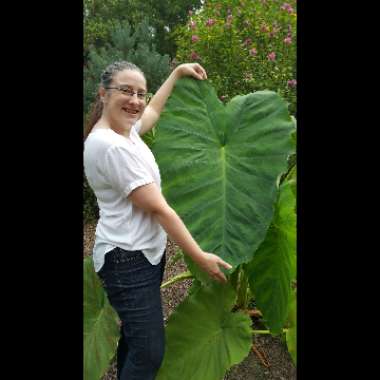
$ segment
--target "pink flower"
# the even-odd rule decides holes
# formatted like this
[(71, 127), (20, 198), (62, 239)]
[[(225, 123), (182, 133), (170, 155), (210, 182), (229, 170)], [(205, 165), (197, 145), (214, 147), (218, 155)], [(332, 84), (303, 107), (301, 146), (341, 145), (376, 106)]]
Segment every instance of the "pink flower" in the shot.
[(200, 58), (198, 54), (194, 51), (192, 51), (190, 56), (191, 60), (198, 60)]
[(210, 19), (207, 20), (206, 25), (207, 26), (213, 26), (211, 25), (215, 24), (215, 20), (210, 18)]
[(294, 11), (291, 5), (287, 3), (284, 3), (281, 7), (280, 9), (286, 11), (290, 14), (294, 12)]
[(276, 57), (276, 56), (275, 52), (272, 52), (267, 55), (268, 60), (273, 61), (275, 61)]
[(196, 35), (192, 35), (192, 38), (191, 39), (194, 44), (196, 42), (199, 41), (200, 38)]
[(253, 48), (249, 50), (249, 54), (252, 56), (256, 56), (257, 55), (257, 51), (256, 48)]
[(289, 79), (287, 83), (288, 85), (288, 86), (293, 88), (296, 87), (297, 83), (298, 82), (294, 79), (290, 80)]
[(283, 41), (285, 42), (283, 43), (290, 45), (292, 42), (292, 38), (289, 36), (287, 36)]
[(196, 22), (194, 21), (190, 21), (190, 26), (192, 30), (193, 28), (193, 31), (196, 27)]
[(220, 100), (223, 101), (225, 101), (227, 99), (227, 95), (222, 95), (221, 97), (220, 95)]
[(286, 10), (289, 5), (288, 3), (283, 3), (281, 7), (279, 8), (282, 10)]

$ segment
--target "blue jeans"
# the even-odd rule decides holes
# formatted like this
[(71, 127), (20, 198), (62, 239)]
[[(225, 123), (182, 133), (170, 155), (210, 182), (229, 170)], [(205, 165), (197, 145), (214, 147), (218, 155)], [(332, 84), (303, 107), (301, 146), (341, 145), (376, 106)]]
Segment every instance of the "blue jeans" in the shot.
[(98, 274), (101, 280), (111, 305), (116, 311), (121, 321), (121, 336), (117, 350), (117, 380), (154, 380), (162, 362), (165, 348), (165, 336), (160, 287), (162, 281), (166, 259), (166, 250), (159, 265), (152, 265), (145, 257), (141, 251), (127, 251), (120, 248), (116, 248), (105, 255), (105, 262)]

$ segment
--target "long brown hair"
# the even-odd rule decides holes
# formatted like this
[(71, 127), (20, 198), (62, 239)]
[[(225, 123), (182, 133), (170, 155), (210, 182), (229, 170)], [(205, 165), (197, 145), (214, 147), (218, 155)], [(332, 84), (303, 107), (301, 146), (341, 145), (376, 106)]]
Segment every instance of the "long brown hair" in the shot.
[[(126, 69), (131, 70), (137, 71), (142, 74), (145, 79), (145, 76), (143, 72), (139, 67), (132, 63), (127, 61), (117, 61), (106, 67), (106, 69), (102, 72), (101, 77), (100, 86), (105, 88), (109, 86), (113, 79), (115, 74)], [(85, 127), (84, 134), (84, 140), (87, 138), (94, 126), (102, 115), (103, 109), (103, 103), (100, 98), (98, 92), (92, 106), (91, 111)]]
[(84, 140), (87, 138), (94, 126), (100, 118), (102, 114), (103, 110), (103, 104), (100, 98), (99, 94), (97, 94), (95, 100), (92, 105), (91, 111), (87, 121), (86, 124), (84, 132)]

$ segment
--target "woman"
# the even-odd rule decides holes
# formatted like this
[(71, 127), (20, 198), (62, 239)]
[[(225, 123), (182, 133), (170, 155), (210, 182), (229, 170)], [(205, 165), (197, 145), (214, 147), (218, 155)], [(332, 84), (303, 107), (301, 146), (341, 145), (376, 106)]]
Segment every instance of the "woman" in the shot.
[(134, 64), (124, 61), (111, 64), (102, 74), (100, 87), (92, 118), (87, 129), (84, 154), (84, 162), (86, 177), (97, 198), (100, 211), (93, 254), (95, 269), (101, 279), (111, 304), (117, 312), (122, 323), (120, 340), (117, 352), (118, 380), (153, 380), (162, 362), (164, 351), (164, 327), (160, 291), (165, 262), (165, 250), (168, 234), (197, 265), (217, 281), (226, 282), (226, 278), (218, 265), (231, 269), (230, 265), (214, 254), (205, 252), (197, 244), (177, 214), (167, 203), (161, 192), (161, 183), (159, 171), (152, 153), (140, 137), (154, 127), (177, 79), (187, 75), (200, 80), (208, 79), (205, 70), (197, 63), (184, 64), (176, 67), (147, 105), (147, 84), (143, 72)]

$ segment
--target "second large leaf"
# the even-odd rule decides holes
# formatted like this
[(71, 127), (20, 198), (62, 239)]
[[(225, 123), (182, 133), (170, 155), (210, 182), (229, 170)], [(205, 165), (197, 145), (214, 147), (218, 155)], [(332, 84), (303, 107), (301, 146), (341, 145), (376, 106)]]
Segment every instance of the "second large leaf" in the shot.
[[(276, 182), (279, 175), (286, 170), (287, 158), (292, 150), (290, 135), (294, 128), (284, 100), (274, 92), (264, 91), (236, 97), (226, 106), (219, 100), (213, 88), (208, 82), (187, 78), (178, 81), (160, 118), (156, 139), (152, 148), (159, 165), (163, 186), (163, 191), (169, 203), (181, 217), (203, 250), (215, 253), (234, 266), (251, 260), (255, 251), (264, 238), (273, 216), (277, 190)], [(190, 270), (197, 272), (191, 264)]]

